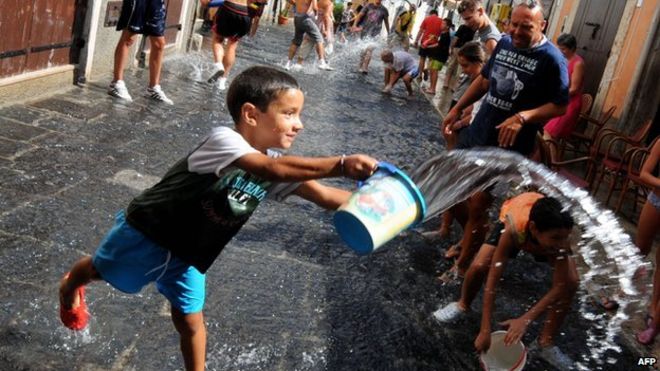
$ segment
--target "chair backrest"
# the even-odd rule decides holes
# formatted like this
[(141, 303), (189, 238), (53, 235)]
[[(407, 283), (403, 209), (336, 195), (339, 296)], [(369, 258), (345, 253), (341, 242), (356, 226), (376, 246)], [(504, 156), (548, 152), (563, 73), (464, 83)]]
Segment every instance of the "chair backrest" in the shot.
[(612, 117), (618, 106), (614, 105), (611, 108), (606, 111), (602, 113), (601, 117), (599, 121), (601, 127), (604, 127), (605, 125)]
[(593, 102), (593, 98), (591, 94), (585, 93), (581, 95), (582, 104), (580, 113), (585, 114), (583, 115), (588, 115), (592, 107)]
[(652, 121), (653, 120), (649, 119), (631, 136), (630, 135), (630, 140), (636, 143), (642, 143), (650, 131), (652, 125)]
[(536, 145), (538, 149), (539, 157), (539, 162), (543, 164), (549, 168), (552, 168), (553, 164), (553, 155), (550, 144), (544, 139), (542, 133), (537, 133), (536, 140)]

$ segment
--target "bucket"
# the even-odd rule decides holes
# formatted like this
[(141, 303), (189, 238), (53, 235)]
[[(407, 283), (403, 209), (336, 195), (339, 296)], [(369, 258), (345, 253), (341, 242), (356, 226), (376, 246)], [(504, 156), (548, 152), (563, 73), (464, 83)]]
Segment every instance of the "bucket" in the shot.
[(277, 19), (277, 24), (279, 25), (283, 25), (287, 24), (287, 23), (289, 19), (287, 17), (280, 15), (279, 15)]
[(334, 224), (337, 231), (346, 244), (361, 255), (372, 252), (400, 233), (423, 219), (426, 213), (426, 206), (423, 196), (412, 180), (404, 173), (392, 164), (380, 162), (376, 172), (368, 179), (364, 183), (334, 215)]
[(522, 370), (526, 362), (527, 352), (525, 345), (520, 341), (514, 344), (507, 346), (504, 343), (504, 338), (506, 334), (506, 331), (496, 331), (491, 334), (491, 344), (489, 350), (485, 353), (480, 353), (480, 360), (482, 368), (486, 371), (493, 370), (505, 370), (518, 371)]

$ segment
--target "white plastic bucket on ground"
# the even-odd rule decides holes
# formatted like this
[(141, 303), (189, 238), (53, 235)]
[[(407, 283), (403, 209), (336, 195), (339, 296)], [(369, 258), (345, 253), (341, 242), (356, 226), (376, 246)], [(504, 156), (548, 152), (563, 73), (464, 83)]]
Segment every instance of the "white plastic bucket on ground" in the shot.
[(491, 344), (489, 350), (485, 353), (481, 353), (480, 358), (482, 369), (488, 371), (505, 371), (503, 370), (519, 371), (523, 369), (526, 362), (527, 352), (525, 345), (520, 341), (514, 344), (507, 346), (504, 343), (504, 338), (506, 334), (506, 331), (496, 331), (491, 334)]
[(375, 250), (407, 228), (422, 220), (426, 212), (426, 207), (424, 199), (414, 182), (404, 173), (393, 165), (386, 163), (379, 163), (378, 169), (350, 198), (348, 202), (340, 207), (334, 216), (334, 224), (341, 238), (354, 250), (359, 254), (366, 254)]

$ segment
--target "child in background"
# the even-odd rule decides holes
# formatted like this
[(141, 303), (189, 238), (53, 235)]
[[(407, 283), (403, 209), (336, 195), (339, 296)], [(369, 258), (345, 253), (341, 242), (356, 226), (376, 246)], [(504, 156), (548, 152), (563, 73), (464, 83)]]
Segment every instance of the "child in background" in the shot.
[(449, 26), (449, 25), (445, 19), (442, 26), (442, 32), (438, 38), (431, 45), (427, 45), (429, 60), (430, 84), (428, 88), (423, 91), (427, 94), (435, 95), (437, 86), (438, 74), (442, 69), (449, 57), (449, 52), (451, 40)]
[(483, 307), (480, 332), (474, 342), (477, 352), (485, 352), (489, 349), (492, 328), (491, 318), (494, 311), (496, 290), (502, 279), (503, 272), (508, 260), (515, 257), (521, 250), (532, 255), (536, 261), (549, 263), (553, 268), (551, 289), (520, 317), (507, 320), (500, 324), (508, 328), (504, 341), (505, 345), (511, 345), (521, 340), (531, 323), (545, 313), (544, 325), (537, 340), (529, 348), (537, 349), (541, 357), (560, 370), (570, 370), (574, 362), (555, 345), (554, 339), (571, 307), (572, 302), (579, 286), (579, 278), (570, 245), (570, 236), (575, 223), (569, 212), (564, 210), (560, 202), (553, 198), (534, 192), (523, 193), (508, 200), (502, 206), (498, 222), (493, 225), (489, 237), (481, 247), (466, 274), (459, 301), (450, 303), (433, 313), (434, 318), (441, 323), (451, 322), (467, 314), (482, 285), (486, 281), (483, 297)]
[(206, 333), (202, 311), (205, 299), (205, 273), (225, 246), (241, 228), (258, 205), (266, 196), (280, 200), (292, 193), (328, 209), (335, 209), (349, 199), (350, 193), (341, 189), (323, 185), (314, 179), (343, 176), (361, 181), (371, 175), (378, 161), (365, 155), (340, 156), (316, 158), (280, 155), (269, 148), (290, 148), (303, 126), (300, 119), (304, 100), (303, 92), (295, 79), (286, 73), (269, 67), (258, 66), (247, 69), (237, 76), (229, 88), (226, 99), (235, 127), (217, 127), (189, 154), (175, 164), (155, 186), (143, 192), (131, 201), (126, 210), (117, 214), (115, 224), (99, 246), (93, 257), (85, 257), (76, 262), (60, 283), (60, 317), (66, 327), (81, 331), (87, 324), (89, 315), (84, 299), (84, 286), (95, 280), (104, 280), (120, 291), (135, 294), (152, 281), (171, 304), (171, 317), (179, 336), (186, 370), (203, 370), (205, 365)]
[[(458, 62), (463, 73), (459, 79), (459, 83), (453, 95), (450, 105), (450, 109), (454, 106), (470, 85), (478, 76), (482, 68), (486, 61), (486, 55), (484, 50), (479, 42), (469, 42), (462, 46), (457, 53)], [(479, 101), (462, 111), (460, 120), (447, 127), (441, 128), (449, 150), (453, 149), (456, 144), (458, 132), (469, 125), (478, 109), (481, 101)], [(454, 214), (451, 209), (444, 212), (439, 232), (439, 236), (444, 239), (449, 237), (450, 229), (454, 219)], [(445, 254), (445, 258), (450, 259), (457, 257), (460, 252), (460, 243), (450, 247)], [(461, 225), (465, 225), (465, 221), (461, 221)]]

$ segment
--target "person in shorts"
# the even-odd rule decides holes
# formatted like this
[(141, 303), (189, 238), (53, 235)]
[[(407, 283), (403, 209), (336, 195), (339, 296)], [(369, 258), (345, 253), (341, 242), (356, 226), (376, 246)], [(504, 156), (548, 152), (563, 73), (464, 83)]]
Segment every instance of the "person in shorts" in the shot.
[(171, 318), (178, 333), (186, 370), (203, 370), (205, 365), (206, 331), (203, 313), (205, 298), (205, 274), (226, 246), (249, 219), (262, 200), (268, 198), (281, 201), (292, 193), (327, 209), (335, 210), (352, 196), (350, 191), (321, 184), (316, 179), (342, 176), (362, 181), (373, 174), (378, 160), (363, 154), (323, 157), (305, 157), (284, 155), (270, 148), (290, 149), (303, 126), (301, 119), (304, 95), (297, 81), (287, 73), (267, 66), (256, 66), (244, 70), (230, 85), (226, 98), (226, 106), (234, 122), (234, 126), (217, 126), (187, 155), (174, 164), (157, 184), (135, 197), (125, 210), (118, 212), (113, 226), (94, 254), (78, 260), (60, 282), (60, 319), (69, 329), (82, 330), (88, 325), (89, 316), (83, 290), (92, 281), (103, 280), (122, 292), (134, 294), (153, 281), (171, 305)]
[[(355, 32), (360, 32), (360, 39), (370, 38), (376, 41), (381, 34), (383, 25), (384, 24), (386, 30), (389, 34), (390, 27), (388, 18), (389, 13), (386, 7), (382, 4), (382, 0), (377, 0), (364, 6), (354, 21), (352, 30)], [(360, 63), (358, 71), (363, 74), (367, 74), (369, 65), (373, 51), (376, 47), (376, 43), (370, 43), (363, 51), (360, 58)]]
[(415, 58), (407, 52), (402, 50), (393, 51), (386, 49), (381, 54), (381, 59), (384, 64), (384, 81), (385, 85), (381, 92), (388, 94), (391, 92), (394, 86), (399, 79), (403, 81), (409, 97), (413, 95), (412, 84), (412, 80), (418, 75), (417, 64)]
[(303, 42), (303, 37), (306, 35), (312, 39), (319, 61), (317, 67), (322, 70), (330, 71), (333, 70), (326, 61), (323, 36), (314, 18), (313, 14), (318, 12), (317, 0), (296, 0), (294, 7), (295, 12), (294, 19), (294, 37), (289, 49), (288, 58), (285, 69), (290, 70), (294, 65), (293, 59), (298, 49)]
[(147, 89), (147, 94), (150, 99), (168, 104), (173, 104), (172, 100), (167, 97), (160, 85), (160, 80), (164, 50), (166, 42), (164, 37), (166, 13), (164, 0), (124, 0), (116, 29), (122, 32), (115, 49), (114, 60), (113, 79), (108, 88), (108, 95), (130, 102), (132, 98), (126, 86), (124, 79), (124, 71), (131, 47), (136, 42), (138, 33), (148, 37), (150, 42), (149, 63), (149, 85)]
[(427, 17), (422, 22), (414, 42), (414, 46), (419, 48), (419, 65), (418, 69), (420, 73), (419, 79), (421, 80), (423, 75), (426, 80), (426, 61), (430, 56), (431, 49), (427, 46), (437, 44), (443, 29), (443, 20), (438, 16), (438, 12), (436, 9), (432, 9)]
[(248, 15), (251, 20), (251, 25), (249, 33), (249, 37), (252, 38), (255, 36), (259, 26), (260, 19), (263, 14), (263, 12), (268, 3), (268, 0), (255, 0), (248, 5)]
[[(219, 90), (225, 90), (229, 73), (235, 62), (236, 51), (239, 41), (243, 36), (247, 35), (251, 27), (251, 20), (248, 13), (248, 7), (247, 0), (225, 0), (219, 7), (214, 20), (213, 33), (212, 49), (214, 61), (214, 72), (208, 80), (209, 83), (214, 83)], [(211, 0), (201, 0), (203, 5), (207, 5)]]
[(512, 345), (522, 339), (531, 323), (545, 314), (544, 326), (533, 347), (539, 349), (541, 357), (560, 370), (569, 370), (574, 362), (554, 344), (560, 328), (570, 309), (579, 285), (579, 277), (571, 250), (570, 237), (574, 224), (573, 219), (558, 200), (536, 192), (527, 192), (514, 197), (504, 202), (497, 222), (492, 226), (490, 235), (481, 247), (466, 274), (459, 301), (450, 303), (433, 313), (433, 317), (443, 325), (466, 315), (485, 281), (486, 285), (483, 296), (483, 308), (480, 332), (474, 342), (477, 352), (485, 352), (489, 349), (492, 328), (491, 319), (495, 305), (495, 294), (502, 278), (504, 269), (509, 259), (513, 258), (523, 251), (530, 254), (536, 261), (550, 264), (553, 268), (551, 289), (529, 309), (519, 317), (505, 321), (501, 324), (508, 328), (504, 341), (506, 345)]

